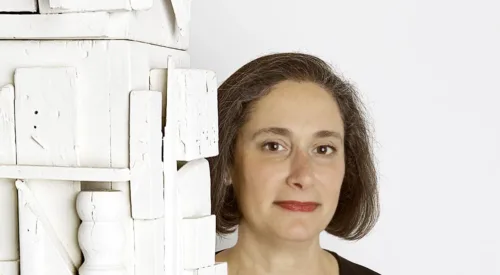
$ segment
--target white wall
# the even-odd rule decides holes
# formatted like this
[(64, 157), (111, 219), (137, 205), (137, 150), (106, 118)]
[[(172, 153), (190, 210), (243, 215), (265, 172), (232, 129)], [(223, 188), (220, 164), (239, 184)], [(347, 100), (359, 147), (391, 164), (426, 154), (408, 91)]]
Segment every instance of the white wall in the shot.
[[(489, 275), (500, 274), (500, 135), (500, 3), (496, 0), (414, 0), (410, 1), (394, 0), (308, 0), (240, 1), (207, 0), (193, 2), (191, 50), (193, 67), (215, 69), (221, 82), (240, 66), (257, 56), (271, 52), (300, 50), (318, 55), (329, 61), (361, 90), (365, 96), (375, 124), (378, 145), (376, 151), (379, 163), (382, 215), (377, 227), (369, 237), (356, 243), (340, 241), (330, 236), (323, 236), (323, 245), (350, 259), (372, 268), (384, 274)], [(233, 239), (219, 245), (225, 247), (234, 243)]]

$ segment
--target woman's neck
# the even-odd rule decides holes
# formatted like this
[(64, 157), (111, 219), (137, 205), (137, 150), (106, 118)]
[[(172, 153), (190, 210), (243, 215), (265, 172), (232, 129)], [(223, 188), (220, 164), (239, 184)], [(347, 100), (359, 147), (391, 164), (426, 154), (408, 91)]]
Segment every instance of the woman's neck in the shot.
[(333, 256), (328, 253), (321, 248), (319, 242), (319, 236), (313, 240), (298, 242), (283, 240), (278, 240), (270, 236), (262, 236), (262, 234), (258, 234), (243, 224), (240, 224), (238, 232), (238, 243), (228, 252), (227, 259), (229, 263), (229, 274), (259, 274), (257, 275), (286, 274), (290, 275), (297, 274), (335, 274), (337, 264)]

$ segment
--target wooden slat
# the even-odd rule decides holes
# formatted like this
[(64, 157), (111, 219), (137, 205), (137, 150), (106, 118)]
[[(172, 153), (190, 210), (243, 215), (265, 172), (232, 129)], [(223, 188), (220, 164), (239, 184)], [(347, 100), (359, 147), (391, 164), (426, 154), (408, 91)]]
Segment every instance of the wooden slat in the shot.
[(43, 166), (15, 165), (0, 165), (0, 179), (31, 179), (67, 181), (79, 181), (102, 182), (107, 185), (106, 181), (112, 182), (125, 181), (130, 180), (130, 170), (127, 168), (100, 168), (78, 167), (65, 167)]
[(145, 219), (149, 220), (163, 217), (164, 211), (163, 188), (162, 137), (162, 94), (157, 91), (132, 91), (130, 97), (130, 160), (131, 180), (130, 184), (132, 215), (133, 219)]
[[(79, 167), (78, 120), (78, 80), (76, 68), (66, 67), (38, 68), (20, 68), (15, 71), (16, 100), (15, 104), (17, 155), (17, 164), (21, 165)], [(62, 275), (71, 274), (75, 267), (81, 265), (82, 259), (80, 248), (77, 242), (77, 234), (80, 223), (74, 203), (76, 196), (80, 191), (80, 182), (72, 181), (53, 181), (37, 179), (26, 181), (26, 187), (37, 200), (37, 209), (25, 207), (26, 193), (20, 193), (20, 204), (19, 213), (20, 225), (19, 230), (20, 234), (21, 274), (58, 274)], [(55, 239), (59, 242), (64, 244), (64, 254)], [(43, 223), (39, 220), (41, 215), (47, 217)], [(66, 253), (70, 260), (65, 258)]]
[[(14, 180), (0, 178), (0, 215), (1, 219), (0, 234), (0, 274), (12, 275), (18, 270), (19, 250), (18, 225), (17, 195)], [(14, 96), (14, 88), (11, 84), (0, 88), (0, 164), (6, 164), (15, 165), (16, 161), (15, 126)]]

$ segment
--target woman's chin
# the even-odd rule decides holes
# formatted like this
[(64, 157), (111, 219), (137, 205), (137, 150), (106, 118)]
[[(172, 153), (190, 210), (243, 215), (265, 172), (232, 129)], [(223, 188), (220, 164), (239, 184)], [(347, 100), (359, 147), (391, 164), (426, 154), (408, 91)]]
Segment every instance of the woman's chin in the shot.
[(319, 235), (321, 231), (315, 228), (310, 225), (303, 225), (297, 224), (292, 226), (280, 226), (280, 228), (277, 228), (276, 233), (279, 238), (287, 241), (302, 242), (308, 241), (316, 239)]

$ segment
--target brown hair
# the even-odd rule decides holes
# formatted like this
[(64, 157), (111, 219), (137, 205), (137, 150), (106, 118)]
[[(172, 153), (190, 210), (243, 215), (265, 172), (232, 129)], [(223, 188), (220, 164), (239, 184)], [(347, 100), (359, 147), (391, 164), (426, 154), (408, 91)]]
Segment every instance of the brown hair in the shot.
[(280, 53), (263, 56), (248, 63), (231, 75), (218, 89), (219, 141), (219, 155), (208, 159), (210, 164), (212, 212), (216, 217), (216, 231), (220, 235), (234, 232), (241, 216), (232, 186), (227, 183), (229, 179), (229, 169), (233, 163), (236, 138), (239, 130), (248, 119), (250, 105), (268, 93), (275, 85), (284, 80), (305, 81), (316, 83), (331, 93), (337, 102), (339, 106), (345, 129), (345, 160), (346, 170), (336, 212), (326, 229), (328, 233), (347, 240), (354, 240), (362, 238), (374, 227), (379, 215), (379, 209), (377, 185), (377, 176), (372, 153), (370, 132), (362, 103), (354, 88), (337, 76), (329, 65), (317, 57), (301, 53)]

